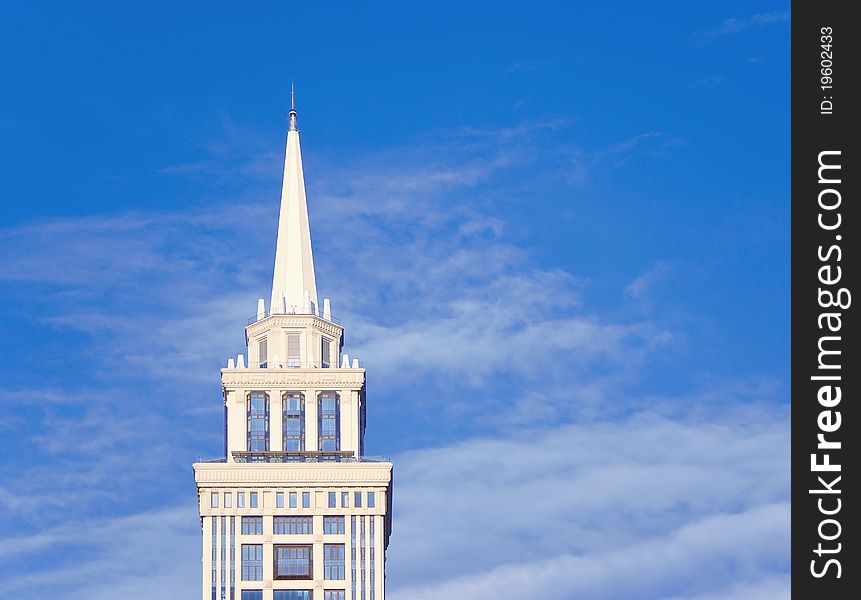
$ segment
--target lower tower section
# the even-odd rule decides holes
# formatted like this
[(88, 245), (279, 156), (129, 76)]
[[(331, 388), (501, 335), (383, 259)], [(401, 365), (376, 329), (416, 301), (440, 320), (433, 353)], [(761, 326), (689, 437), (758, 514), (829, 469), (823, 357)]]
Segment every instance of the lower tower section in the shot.
[(202, 556), (203, 600), (385, 600), (384, 571), (385, 552), (391, 530), (391, 463), (379, 461), (357, 461), (290, 464), (209, 462), (194, 464), (202, 527)]

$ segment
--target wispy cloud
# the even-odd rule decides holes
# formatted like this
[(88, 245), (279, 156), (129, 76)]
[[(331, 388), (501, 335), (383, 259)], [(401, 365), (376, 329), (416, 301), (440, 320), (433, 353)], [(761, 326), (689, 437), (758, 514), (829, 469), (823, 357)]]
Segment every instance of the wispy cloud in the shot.
[[(621, 597), (634, 599), (689, 594), (693, 596), (725, 587), (727, 574), (746, 564), (743, 575), (732, 585), (784, 587), (788, 576), (788, 413), (725, 413), (709, 421), (671, 420), (644, 413), (619, 421), (521, 431), (521, 436), (490, 440), (472, 440), (446, 448), (410, 453), (399, 458), (398, 511), (389, 563), (393, 598), (419, 599), (443, 596), (482, 600), (513, 594), (563, 599)], [(458, 545), (451, 545), (451, 532), (457, 531)]]
[(749, 29), (779, 23), (789, 22), (790, 18), (790, 11), (771, 11), (773, 12), (755, 14), (748, 17), (738, 18), (729, 18), (724, 20), (716, 27), (706, 30), (695, 31), (694, 36), (697, 41), (701, 43), (705, 43), (720, 37), (727, 36), (743, 32)]

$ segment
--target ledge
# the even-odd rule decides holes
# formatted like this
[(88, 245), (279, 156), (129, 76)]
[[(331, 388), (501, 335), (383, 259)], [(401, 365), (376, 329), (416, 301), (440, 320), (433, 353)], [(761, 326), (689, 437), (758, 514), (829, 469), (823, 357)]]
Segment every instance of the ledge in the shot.
[(321, 486), (350, 484), (360, 486), (372, 486), (387, 487), (391, 484), (393, 464), (389, 462), (333, 462), (291, 463), (197, 463), (193, 465), (195, 480), (199, 487), (222, 486), (256, 484), (260, 485), (288, 483)]
[(365, 369), (343, 369), (337, 368), (315, 369), (297, 369), (257, 368), (229, 369), (225, 368), (220, 370), (222, 375), (222, 384), (232, 386), (267, 385), (279, 387), (303, 386), (325, 388), (339, 387), (344, 388), (360, 389), (365, 384)]

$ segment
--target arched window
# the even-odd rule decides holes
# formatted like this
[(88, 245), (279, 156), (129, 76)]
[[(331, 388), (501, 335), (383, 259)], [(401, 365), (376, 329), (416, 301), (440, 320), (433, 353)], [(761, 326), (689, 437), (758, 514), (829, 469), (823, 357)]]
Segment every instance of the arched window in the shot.
[(339, 397), (337, 393), (328, 391), (321, 394), (318, 412), (319, 451), (336, 451), (340, 450), (340, 422)]
[(247, 447), (248, 451), (269, 451), (269, 396), (264, 392), (250, 392), (247, 402)]
[(305, 402), (304, 395), (299, 392), (286, 392), (283, 397), (282, 424), (283, 430), (282, 447), (284, 451), (293, 452), (300, 452), (305, 450)]

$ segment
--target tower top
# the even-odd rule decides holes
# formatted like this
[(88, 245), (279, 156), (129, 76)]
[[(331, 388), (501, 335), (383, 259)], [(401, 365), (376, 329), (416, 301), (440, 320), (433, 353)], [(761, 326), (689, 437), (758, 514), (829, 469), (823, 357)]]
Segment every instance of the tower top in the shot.
[(281, 197), (272, 292), (270, 307), (271, 313), (308, 313), (317, 310), (317, 294), (310, 231), (298, 129), (296, 123), (295, 97), (291, 85), (291, 100), (290, 121), (287, 138)]
[(289, 112), (289, 131), (298, 131), (297, 122), (297, 112), (295, 106), (295, 90), (293, 82), (291, 82), (291, 109)]

